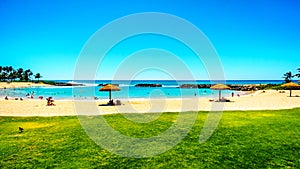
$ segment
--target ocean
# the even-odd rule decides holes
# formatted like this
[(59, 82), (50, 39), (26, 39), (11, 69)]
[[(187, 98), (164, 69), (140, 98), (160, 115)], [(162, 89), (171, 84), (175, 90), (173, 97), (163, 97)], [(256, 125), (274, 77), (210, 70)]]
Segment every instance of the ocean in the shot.
[[(117, 99), (123, 99), (162, 98), (183, 98), (202, 97), (206, 97), (213, 98), (218, 96), (219, 92), (208, 88), (204, 88), (200, 89), (196, 88), (177, 88), (183, 84), (215, 84), (219, 82), (217, 81), (212, 82), (208, 80), (201, 80), (193, 81), (183, 80), (179, 81), (171, 80), (134, 80), (130, 81), (122, 80), (113, 81), (109, 80), (84, 80), (80, 81), (76, 81), (76, 83), (84, 84), (86, 86), (62, 86), (40, 87), (21, 88), (13, 89), (0, 89), (0, 96), (3, 97), (7, 96), (12, 97), (19, 97), (26, 98), (26, 94), (32, 94), (34, 91), (35, 99), (39, 96), (48, 97), (52, 97), (59, 100), (66, 99), (77, 99), (90, 100), (95, 98), (100, 99), (108, 99), (109, 93), (107, 92), (100, 92), (99, 89), (103, 86), (97, 86), (100, 84), (106, 84), (110, 83), (114, 84), (118, 84), (121, 90), (119, 91), (112, 92), (112, 98)], [(250, 84), (280, 84), (284, 82), (283, 80), (227, 80), (225, 84), (239, 84), (243, 85)], [(235, 95), (239, 94), (243, 94), (243, 92), (227, 90), (222, 92), (222, 96), (226, 97), (230, 96), (233, 91)], [(163, 87), (135, 87), (136, 84), (161, 84)], [(57, 82), (69, 82), (72, 80), (54, 80)]]

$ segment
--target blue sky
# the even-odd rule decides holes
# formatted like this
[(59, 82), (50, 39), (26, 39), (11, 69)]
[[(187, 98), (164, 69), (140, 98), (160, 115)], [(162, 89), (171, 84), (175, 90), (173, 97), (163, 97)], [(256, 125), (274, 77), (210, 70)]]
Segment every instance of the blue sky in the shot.
[[(46, 0), (42, 1), (34, 0), (20, 1), (12, 0), (1, 0), (0, 5), (0, 48), (1, 66), (8, 66), (29, 68), (35, 73), (40, 72), (45, 79), (72, 79), (76, 62), (81, 50), (91, 36), (100, 28), (114, 20), (127, 15), (143, 12), (158, 12), (172, 14), (187, 20), (199, 28), (209, 39), (214, 46), (222, 62), (226, 79), (280, 79), (285, 72), (289, 71), (296, 72), (296, 68), (300, 68), (300, 2), (293, 0), (253, 0), (249, 1), (217, 0), (213, 1), (169, 0), (161, 1), (157, 0), (99, 1), (72, 1)], [(111, 51), (110, 56), (115, 60), (110, 62), (104, 61), (100, 64), (96, 79), (109, 79), (113, 77), (120, 60), (126, 59), (134, 49), (138, 50), (156, 47), (171, 51), (186, 63), (197, 79), (206, 79), (205, 68), (199, 63), (194, 62), (192, 54), (189, 50), (180, 47), (173, 41), (159, 37), (146, 36), (130, 40)], [(137, 73), (136, 78), (145, 79), (166, 79), (170, 76), (155, 69)], [(138, 49), (133, 46), (140, 46)], [(167, 43), (172, 45), (162, 45)]]

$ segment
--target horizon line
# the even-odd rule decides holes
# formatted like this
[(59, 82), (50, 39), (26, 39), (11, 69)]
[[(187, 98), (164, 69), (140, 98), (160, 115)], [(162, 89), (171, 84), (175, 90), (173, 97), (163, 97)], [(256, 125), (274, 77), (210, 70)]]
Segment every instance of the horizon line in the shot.
[[(219, 80), (201, 79), (178, 79), (180, 80), (172, 79), (131, 79), (133, 80), (129, 79), (75, 79), (44, 79), (45, 81), (50, 80), (54, 80), (52, 81), (59, 80), (63, 80), (78, 81), (83, 80), (94, 81), (98, 80), (107, 81), (284, 81), (284, 79), (237, 79)], [(293, 81), (300, 81), (298, 80), (290, 80)], [(44, 80), (39, 80), (42, 81)]]

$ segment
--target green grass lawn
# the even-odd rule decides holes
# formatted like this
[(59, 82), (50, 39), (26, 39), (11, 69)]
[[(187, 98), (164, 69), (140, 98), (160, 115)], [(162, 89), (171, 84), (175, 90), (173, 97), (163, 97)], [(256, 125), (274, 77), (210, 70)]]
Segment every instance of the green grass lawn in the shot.
[[(292, 109), (290, 110), (264, 111), (227, 111), (223, 113), (222, 119), (217, 129), (209, 140), (201, 144), (199, 142), (199, 136), (205, 120), (207, 116), (207, 112), (199, 112), (195, 123), (192, 129), (184, 139), (172, 149), (158, 156), (146, 158), (127, 158), (112, 154), (94, 143), (86, 134), (82, 128), (77, 117), (0, 117), (0, 168), (111, 168), (300, 168), (300, 109)], [(106, 115), (105, 118), (112, 126), (120, 132), (129, 136), (136, 137), (149, 137), (157, 135), (171, 126), (176, 118), (178, 113), (163, 113), (159, 118), (154, 121), (147, 123), (134, 123), (119, 115)], [(19, 133), (18, 126), (25, 128), (24, 132)], [(158, 115), (152, 114), (148, 115), (146, 115), (150, 118)], [(186, 116), (196, 112), (187, 112)]]

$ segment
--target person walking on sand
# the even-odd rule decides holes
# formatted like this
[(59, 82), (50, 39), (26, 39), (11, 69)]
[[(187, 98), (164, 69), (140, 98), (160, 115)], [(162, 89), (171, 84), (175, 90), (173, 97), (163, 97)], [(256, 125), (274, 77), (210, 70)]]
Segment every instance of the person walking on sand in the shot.
[(234, 97), (234, 92), (231, 93), (232, 97)]

